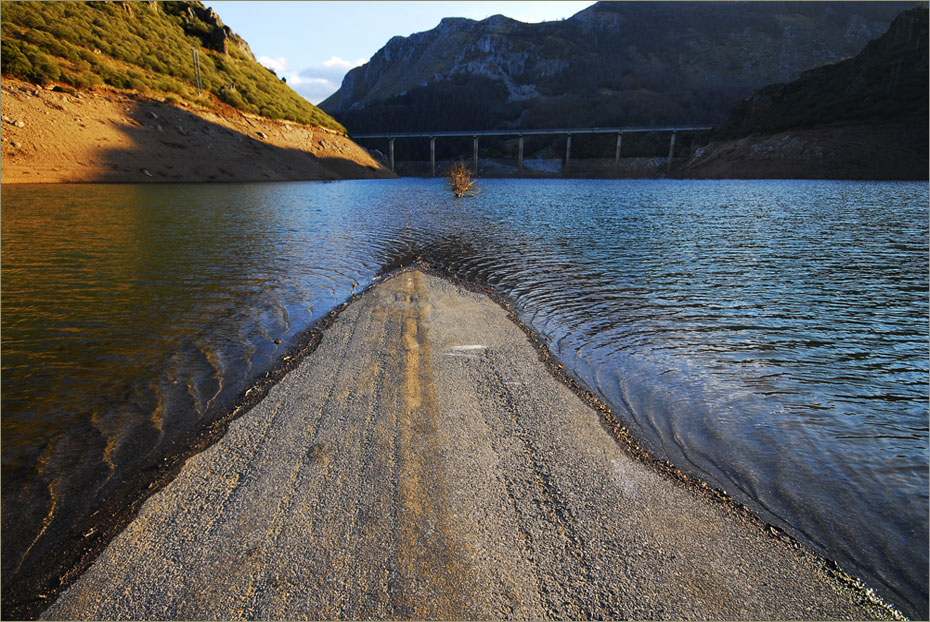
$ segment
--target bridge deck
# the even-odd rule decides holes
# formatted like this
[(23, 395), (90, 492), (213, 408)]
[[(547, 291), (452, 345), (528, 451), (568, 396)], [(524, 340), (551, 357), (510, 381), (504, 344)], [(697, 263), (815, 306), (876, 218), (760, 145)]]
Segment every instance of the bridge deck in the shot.
[(518, 136), (566, 134), (608, 134), (706, 131), (712, 130), (715, 126), (705, 125), (690, 125), (688, 126), (664, 126), (650, 127), (644, 126), (614, 127), (539, 129), (512, 129), (411, 132), (364, 133), (351, 135), (352, 139), (397, 138), (467, 137), (494, 136)]
[(568, 171), (570, 165), (572, 136), (578, 134), (615, 134), (617, 138), (615, 154), (615, 162), (619, 163), (623, 133), (671, 133), (667, 167), (671, 166), (675, 145), (675, 138), (678, 133), (708, 131), (715, 127), (707, 125), (689, 125), (687, 126), (647, 126), (544, 129), (511, 129), (455, 131), (373, 133), (358, 134), (351, 136), (354, 140), (364, 139), (387, 139), (389, 143), (389, 164), (391, 172), (395, 170), (394, 144), (396, 138), (430, 138), (430, 156), (432, 175), (436, 174), (435, 142), (437, 137), (473, 137), (473, 170), (477, 175), (479, 159), (478, 143), (481, 136), (519, 136), (518, 165), (521, 176), (523, 172), (523, 159), (524, 137), (536, 135), (567, 135), (564, 171)]

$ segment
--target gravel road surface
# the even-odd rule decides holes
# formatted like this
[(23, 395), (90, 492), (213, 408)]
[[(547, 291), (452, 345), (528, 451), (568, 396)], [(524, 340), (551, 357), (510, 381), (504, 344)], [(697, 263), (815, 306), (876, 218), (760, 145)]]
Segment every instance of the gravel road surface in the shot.
[(53, 619), (485, 619), (489, 618), (868, 619), (889, 617), (889, 611), (869, 601), (864, 592), (836, 576), (822, 560), (713, 500), (632, 458), (601, 422), (599, 414), (550, 372), (526, 336), (494, 301), (440, 278), (410, 269), (389, 278), (348, 306), (325, 333), (319, 347), (270, 391), (262, 402), (234, 422), (222, 440), (189, 460), (175, 480), (145, 503), (136, 519), (112, 541), (96, 561), (42, 616)]

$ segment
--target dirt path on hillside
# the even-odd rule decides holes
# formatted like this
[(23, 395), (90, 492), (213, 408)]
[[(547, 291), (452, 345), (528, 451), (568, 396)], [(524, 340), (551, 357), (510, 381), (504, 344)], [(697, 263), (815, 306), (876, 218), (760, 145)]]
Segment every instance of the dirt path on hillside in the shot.
[(224, 115), (135, 97), (108, 90), (63, 93), (4, 78), (0, 100), (3, 118), (0, 128), (0, 182), (5, 183), (138, 182), (209, 182), (319, 180), (395, 177), (353, 141), (333, 131), (247, 115), (229, 108)]
[(93, 565), (43, 616), (58, 619), (307, 619), (668, 618), (865, 619), (889, 615), (810, 553), (630, 457), (600, 423), (599, 414), (551, 374), (523, 332), (488, 298), (419, 271), (407, 271), (385, 281), (348, 306), (324, 334), (320, 345), (214, 446), (189, 460), (175, 481), (145, 502), (139, 515), (104, 551)]

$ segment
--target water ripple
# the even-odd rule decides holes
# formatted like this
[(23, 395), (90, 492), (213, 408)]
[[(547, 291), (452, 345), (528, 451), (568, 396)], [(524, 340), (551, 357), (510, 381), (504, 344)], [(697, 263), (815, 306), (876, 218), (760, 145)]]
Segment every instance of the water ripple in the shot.
[(541, 333), (569, 371), (609, 403), (650, 451), (717, 485), (868, 582), (914, 617), (927, 617), (928, 191), (925, 183), (486, 180), (481, 196), (455, 201), (439, 179), (321, 183), (149, 186), (2, 187), (3, 576), (6, 585), (24, 556), (54, 555), (56, 541), (118, 487), (119, 475), (151, 465), (181, 437), (221, 415), (317, 320), (387, 268), (419, 259), (507, 296), (519, 317)]

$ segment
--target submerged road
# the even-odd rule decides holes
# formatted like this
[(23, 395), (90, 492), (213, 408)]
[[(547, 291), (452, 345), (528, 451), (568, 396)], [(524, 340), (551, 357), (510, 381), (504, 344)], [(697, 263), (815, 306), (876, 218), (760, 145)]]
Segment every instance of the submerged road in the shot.
[(864, 619), (889, 617), (889, 612), (868, 600), (864, 592), (834, 574), (821, 560), (742, 515), (632, 458), (600, 422), (599, 414), (550, 372), (526, 336), (496, 302), (439, 278), (412, 269), (383, 281), (347, 307), (324, 334), (321, 343), (254, 408), (234, 422), (222, 440), (189, 460), (175, 480), (147, 501), (136, 518), (42, 617), (56, 619), (485, 619), (489, 618)]

